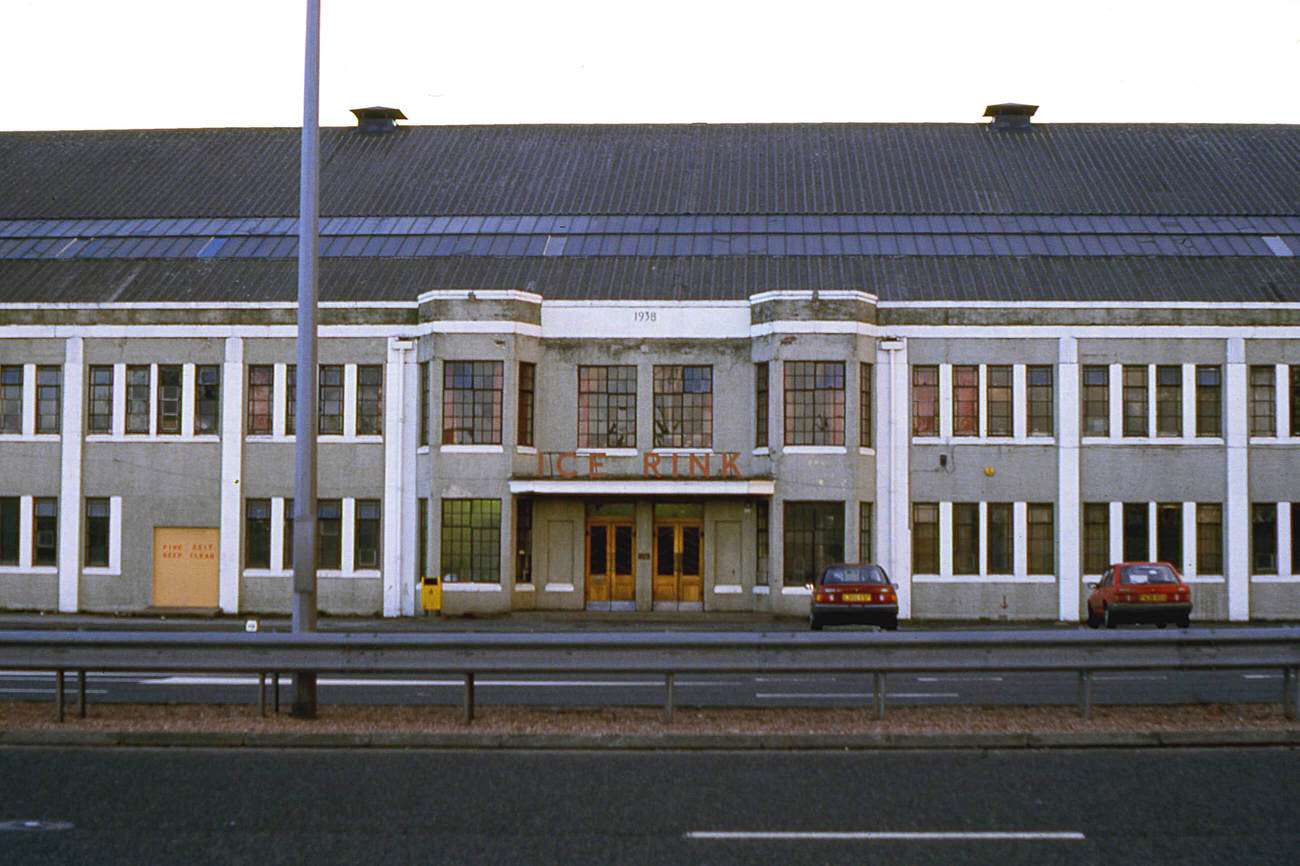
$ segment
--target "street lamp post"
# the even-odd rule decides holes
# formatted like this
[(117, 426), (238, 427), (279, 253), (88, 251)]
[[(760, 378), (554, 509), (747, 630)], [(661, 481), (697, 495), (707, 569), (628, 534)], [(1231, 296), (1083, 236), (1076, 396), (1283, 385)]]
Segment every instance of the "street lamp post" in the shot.
[[(294, 504), (292, 632), (315, 632), (317, 604), (316, 577), (317, 558), (316, 531), (317, 467), (317, 293), (319, 197), (319, 66), (320, 0), (307, 0), (304, 104), (301, 149), (298, 273), (295, 433), (295, 493)], [(294, 717), (311, 719), (317, 715), (316, 671), (294, 672), (294, 696), (291, 712)]]

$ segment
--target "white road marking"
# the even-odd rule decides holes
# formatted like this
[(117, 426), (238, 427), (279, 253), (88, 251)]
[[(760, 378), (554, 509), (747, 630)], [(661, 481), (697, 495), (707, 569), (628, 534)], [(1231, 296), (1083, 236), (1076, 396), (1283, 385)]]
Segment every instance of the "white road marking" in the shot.
[[(45, 694), (54, 695), (57, 691), (53, 685), (49, 687), (43, 688), (0, 688), (0, 693), (11, 694)], [(86, 694), (106, 694), (108, 690), (100, 689), (86, 689)]]
[(1094, 680), (1121, 681), (1164, 681), (1168, 679), (1167, 675), (1125, 674), (1109, 674), (1099, 673), (1094, 676)]
[[(475, 687), (651, 687), (662, 688), (665, 682), (661, 679), (608, 681), (516, 680), (484, 679), (476, 676)], [(463, 686), (463, 678), (439, 679), (370, 679), (322, 677), (318, 679), (317, 686)], [(167, 676), (141, 682), (147, 685), (255, 685), (258, 681), (256, 677), (222, 676), (203, 677)], [(689, 686), (740, 685), (740, 683), (687, 682), (676, 680), (673, 688)], [(282, 684), (288, 682), (290, 676), (286, 673), (281, 676)]]
[[(821, 698), (871, 698), (875, 696), (874, 692), (858, 692), (854, 693), (756, 693), (755, 698), (776, 699)], [(957, 698), (959, 693), (894, 692), (886, 692), (888, 698)]]
[(1256, 674), (1242, 674), (1243, 679), (1281, 679), (1283, 675), (1279, 673), (1260, 673)]
[(1017, 840), (1078, 841), (1085, 840), (1085, 835), (1078, 831), (997, 831), (975, 832), (909, 831), (847, 831), (843, 832), (823, 831), (692, 831), (685, 834), (685, 838), (696, 839), (729, 840), (965, 840), (984, 841)]
[(976, 681), (1003, 682), (1004, 678), (1000, 676), (985, 676), (974, 675), (970, 676), (959, 676), (941, 677), (933, 676), (931, 677), (921, 676), (916, 677), (918, 682), (966, 682)]

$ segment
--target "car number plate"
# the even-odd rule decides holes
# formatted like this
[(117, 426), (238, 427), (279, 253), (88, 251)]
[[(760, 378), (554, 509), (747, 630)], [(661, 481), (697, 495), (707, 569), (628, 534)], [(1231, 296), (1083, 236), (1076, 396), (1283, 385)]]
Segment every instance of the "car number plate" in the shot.
[(1139, 601), (1146, 602), (1163, 602), (1167, 601), (1167, 595), (1163, 594), (1143, 594), (1139, 596)]
[(872, 601), (874, 597), (870, 594), (862, 593), (847, 593), (841, 596), (844, 601), (851, 602), (865, 602)]

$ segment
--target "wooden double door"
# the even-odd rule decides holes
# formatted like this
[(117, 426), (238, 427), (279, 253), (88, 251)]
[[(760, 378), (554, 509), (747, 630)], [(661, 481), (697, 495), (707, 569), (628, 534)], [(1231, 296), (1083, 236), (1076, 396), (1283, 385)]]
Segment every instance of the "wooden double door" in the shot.
[(699, 518), (656, 518), (654, 525), (653, 576), (653, 602), (656, 607), (675, 608), (682, 610), (703, 609), (703, 522)]
[(586, 529), (586, 606), (590, 609), (634, 609), (636, 584), (635, 571), (636, 553), (634, 520), (630, 518), (588, 517)]

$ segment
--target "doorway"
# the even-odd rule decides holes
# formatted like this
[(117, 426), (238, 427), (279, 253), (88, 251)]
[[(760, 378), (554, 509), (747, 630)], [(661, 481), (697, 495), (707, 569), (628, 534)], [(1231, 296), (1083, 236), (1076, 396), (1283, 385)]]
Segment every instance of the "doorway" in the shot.
[(655, 609), (703, 610), (703, 530), (702, 507), (697, 505), (657, 505), (655, 506), (653, 564), (653, 605)]
[(600, 513), (589, 509), (586, 530), (586, 565), (585, 592), (586, 608), (590, 610), (631, 610), (635, 608), (635, 522), (632, 514)]

